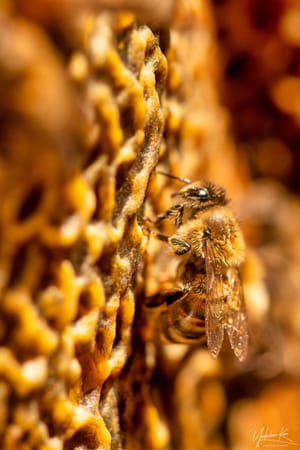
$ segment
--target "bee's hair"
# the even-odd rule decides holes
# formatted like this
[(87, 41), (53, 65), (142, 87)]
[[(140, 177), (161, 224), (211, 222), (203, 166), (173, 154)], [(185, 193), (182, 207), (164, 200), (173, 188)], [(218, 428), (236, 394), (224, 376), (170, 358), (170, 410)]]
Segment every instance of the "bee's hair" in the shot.
[(227, 204), (229, 200), (226, 197), (226, 190), (222, 187), (215, 184), (211, 182), (205, 182), (203, 185), (209, 192), (213, 198), (219, 198), (219, 199), (223, 198), (224, 200), (224, 204)]

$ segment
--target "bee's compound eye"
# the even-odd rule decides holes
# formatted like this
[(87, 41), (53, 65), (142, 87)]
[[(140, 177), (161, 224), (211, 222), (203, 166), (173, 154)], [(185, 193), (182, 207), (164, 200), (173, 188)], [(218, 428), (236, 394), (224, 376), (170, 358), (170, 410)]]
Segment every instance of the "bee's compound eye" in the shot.
[(205, 188), (199, 188), (198, 193), (198, 197), (201, 198), (199, 199), (204, 201), (208, 200), (209, 196), (208, 190)]
[(209, 193), (207, 189), (204, 187), (192, 186), (187, 190), (187, 194), (186, 196), (190, 198), (195, 199), (201, 202), (209, 200)]

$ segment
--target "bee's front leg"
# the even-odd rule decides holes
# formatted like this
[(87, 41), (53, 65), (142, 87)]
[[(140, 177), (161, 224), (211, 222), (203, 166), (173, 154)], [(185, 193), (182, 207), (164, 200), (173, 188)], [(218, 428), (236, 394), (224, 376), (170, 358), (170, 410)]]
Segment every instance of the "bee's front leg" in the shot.
[(143, 223), (143, 229), (145, 234), (148, 235), (151, 233), (154, 236), (158, 239), (165, 242), (168, 242), (168, 236), (165, 235), (156, 231), (152, 229), (155, 227), (156, 227), (156, 221), (154, 221), (151, 219), (147, 217), (145, 217)]
[(164, 213), (161, 214), (156, 218), (155, 223), (157, 226), (164, 220), (168, 219), (172, 219), (176, 227), (182, 226), (184, 210), (184, 205), (182, 204), (176, 204), (170, 208)]
[(170, 237), (168, 241), (172, 246), (176, 255), (183, 255), (189, 252), (191, 248), (191, 245), (186, 241), (185, 240), (174, 237)]

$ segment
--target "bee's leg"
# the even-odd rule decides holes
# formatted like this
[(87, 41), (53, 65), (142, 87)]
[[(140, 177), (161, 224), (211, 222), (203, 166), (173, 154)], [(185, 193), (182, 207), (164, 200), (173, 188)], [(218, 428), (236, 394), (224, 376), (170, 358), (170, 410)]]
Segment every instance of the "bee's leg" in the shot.
[(166, 303), (168, 307), (177, 301), (180, 300), (187, 295), (187, 292), (182, 289), (175, 289), (173, 290), (167, 291), (163, 293), (165, 302)]
[(153, 230), (153, 227), (156, 226), (156, 222), (152, 221), (153, 220), (149, 218), (145, 218), (144, 221), (143, 225), (143, 229), (145, 234), (149, 235), (150, 231), (153, 236), (154, 236), (158, 239), (165, 242), (168, 242), (168, 236), (165, 235)]
[(173, 237), (169, 240), (170, 244), (174, 247), (175, 254), (178, 255), (183, 255), (190, 251), (191, 247), (191, 246), (187, 241)]
[(168, 242), (168, 236), (166, 236), (166, 235), (155, 232), (151, 233), (158, 239), (165, 242)]
[(178, 288), (179, 289), (174, 288), (169, 290), (158, 293), (151, 296), (146, 299), (146, 307), (149, 308), (156, 308), (163, 305), (168, 306), (183, 298), (188, 293), (183, 290), (184, 289)]
[(178, 227), (183, 224), (182, 223), (183, 215), (184, 211), (184, 207), (183, 204), (177, 204), (172, 207), (168, 209), (165, 213), (158, 215), (157, 219), (155, 220), (155, 224), (158, 225), (164, 220), (169, 219), (173, 219), (175, 226)]
[(149, 231), (155, 227), (155, 220), (154, 222), (151, 218), (147, 217), (144, 217), (143, 220), (143, 224), (142, 224), (144, 228), (145, 229), (149, 230)]
[(163, 296), (159, 291), (158, 293), (157, 293), (146, 298), (145, 304), (146, 308), (152, 309), (162, 307), (162, 305), (165, 309), (165, 300)]

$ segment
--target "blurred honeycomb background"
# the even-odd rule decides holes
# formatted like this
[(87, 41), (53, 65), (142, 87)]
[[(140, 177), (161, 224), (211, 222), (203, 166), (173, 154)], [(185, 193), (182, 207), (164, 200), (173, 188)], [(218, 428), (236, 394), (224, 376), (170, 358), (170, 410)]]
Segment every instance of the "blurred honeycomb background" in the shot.
[[(115, 450), (243, 450), (284, 445), (300, 449), (300, 177), (300, 2), (296, 0), (164, 0), (53, 0), (7, 0), (0, 3), (0, 415), (0, 448), (6, 450), (110, 449)], [(225, 186), (249, 245), (243, 275), (249, 320), (250, 344), (248, 359), (239, 364), (226, 341), (219, 358), (213, 361), (205, 348), (161, 344), (155, 336), (152, 316), (145, 309), (145, 299), (175, 277), (176, 264), (165, 246), (151, 235), (143, 220), (166, 210), (179, 183), (154, 173), (156, 168), (193, 180), (207, 179)]]

